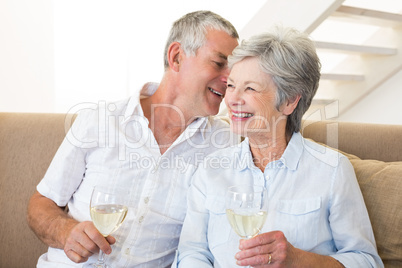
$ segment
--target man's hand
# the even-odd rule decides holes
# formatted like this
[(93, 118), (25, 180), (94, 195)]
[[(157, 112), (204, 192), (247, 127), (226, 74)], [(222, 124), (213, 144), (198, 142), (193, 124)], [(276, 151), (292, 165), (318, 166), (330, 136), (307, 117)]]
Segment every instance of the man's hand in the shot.
[(46, 244), (51, 247), (63, 249), (68, 257), (75, 262), (83, 262), (100, 249), (107, 254), (110, 254), (111, 250), (110, 244), (115, 244), (115, 237), (109, 236), (105, 239), (94, 226), (92, 222), (87, 221), (81, 223), (68, 216), (63, 207), (59, 207), (53, 201), (37, 192), (35, 192), (32, 196), (29, 202), (27, 220), (30, 227), (41, 240)]
[(106, 254), (110, 254), (112, 250), (111, 249), (110, 245), (115, 243), (115, 237), (109, 236), (105, 239), (99, 232), (95, 227), (93, 223), (89, 221), (85, 221), (78, 224), (73, 228), (67, 238), (64, 246), (64, 250), (67, 256), (73, 261), (77, 263), (83, 262), (87, 261), (90, 256), (96, 253), (101, 250)]

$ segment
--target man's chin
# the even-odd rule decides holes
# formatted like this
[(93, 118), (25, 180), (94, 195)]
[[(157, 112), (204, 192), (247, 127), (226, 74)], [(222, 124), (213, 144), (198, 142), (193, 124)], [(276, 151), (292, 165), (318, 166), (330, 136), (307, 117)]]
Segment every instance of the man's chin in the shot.
[(216, 109), (211, 110), (211, 112), (207, 115), (209, 116), (213, 116), (218, 114), (219, 113), (219, 109), (220, 108)]

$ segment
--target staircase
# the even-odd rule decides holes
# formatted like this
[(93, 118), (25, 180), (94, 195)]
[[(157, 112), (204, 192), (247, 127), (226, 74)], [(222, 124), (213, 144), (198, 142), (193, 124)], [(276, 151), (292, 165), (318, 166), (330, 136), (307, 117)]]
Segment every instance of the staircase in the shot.
[[(310, 109), (306, 114), (304, 118), (313, 120), (328, 119), (335, 119), (363, 99), (388, 79), (402, 69), (402, 14), (397, 13), (402, 11), (402, 5), (392, 13), (361, 6), (372, 1), (361, 1), (360, 6), (351, 6), (350, 1), (336, 0), (268, 0), (250, 22), (240, 33), (241, 37), (245, 39), (249, 36), (268, 29), (270, 25), (279, 23), (283, 25), (297, 28), (310, 34), (316, 42), (317, 50), (322, 63), (322, 73), (320, 86)], [(346, 35), (352, 31), (352, 36)]]

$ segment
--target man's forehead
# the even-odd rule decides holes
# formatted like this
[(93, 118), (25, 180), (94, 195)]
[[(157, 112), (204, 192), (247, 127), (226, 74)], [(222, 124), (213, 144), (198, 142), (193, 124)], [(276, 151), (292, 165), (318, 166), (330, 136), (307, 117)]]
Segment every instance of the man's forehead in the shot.
[(238, 42), (236, 38), (234, 38), (224, 31), (220, 30), (209, 30), (207, 34), (206, 35), (206, 41), (204, 45), (205, 47), (210, 49), (214, 55), (219, 57), (227, 61), (227, 57), (238, 44)]

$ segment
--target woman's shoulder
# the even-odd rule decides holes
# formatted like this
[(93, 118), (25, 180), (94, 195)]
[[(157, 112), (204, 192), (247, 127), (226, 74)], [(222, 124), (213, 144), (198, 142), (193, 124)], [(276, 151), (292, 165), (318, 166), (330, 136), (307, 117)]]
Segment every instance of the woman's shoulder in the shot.
[(344, 159), (348, 160), (348, 158), (340, 151), (335, 148), (326, 145), (321, 143), (316, 142), (310, 139), (307, 139), (303, 138), (303, 146), (306, 153), (321, 162), (325, 164), (327, 164), (331, 166), (338, 166), (340, 159)]

